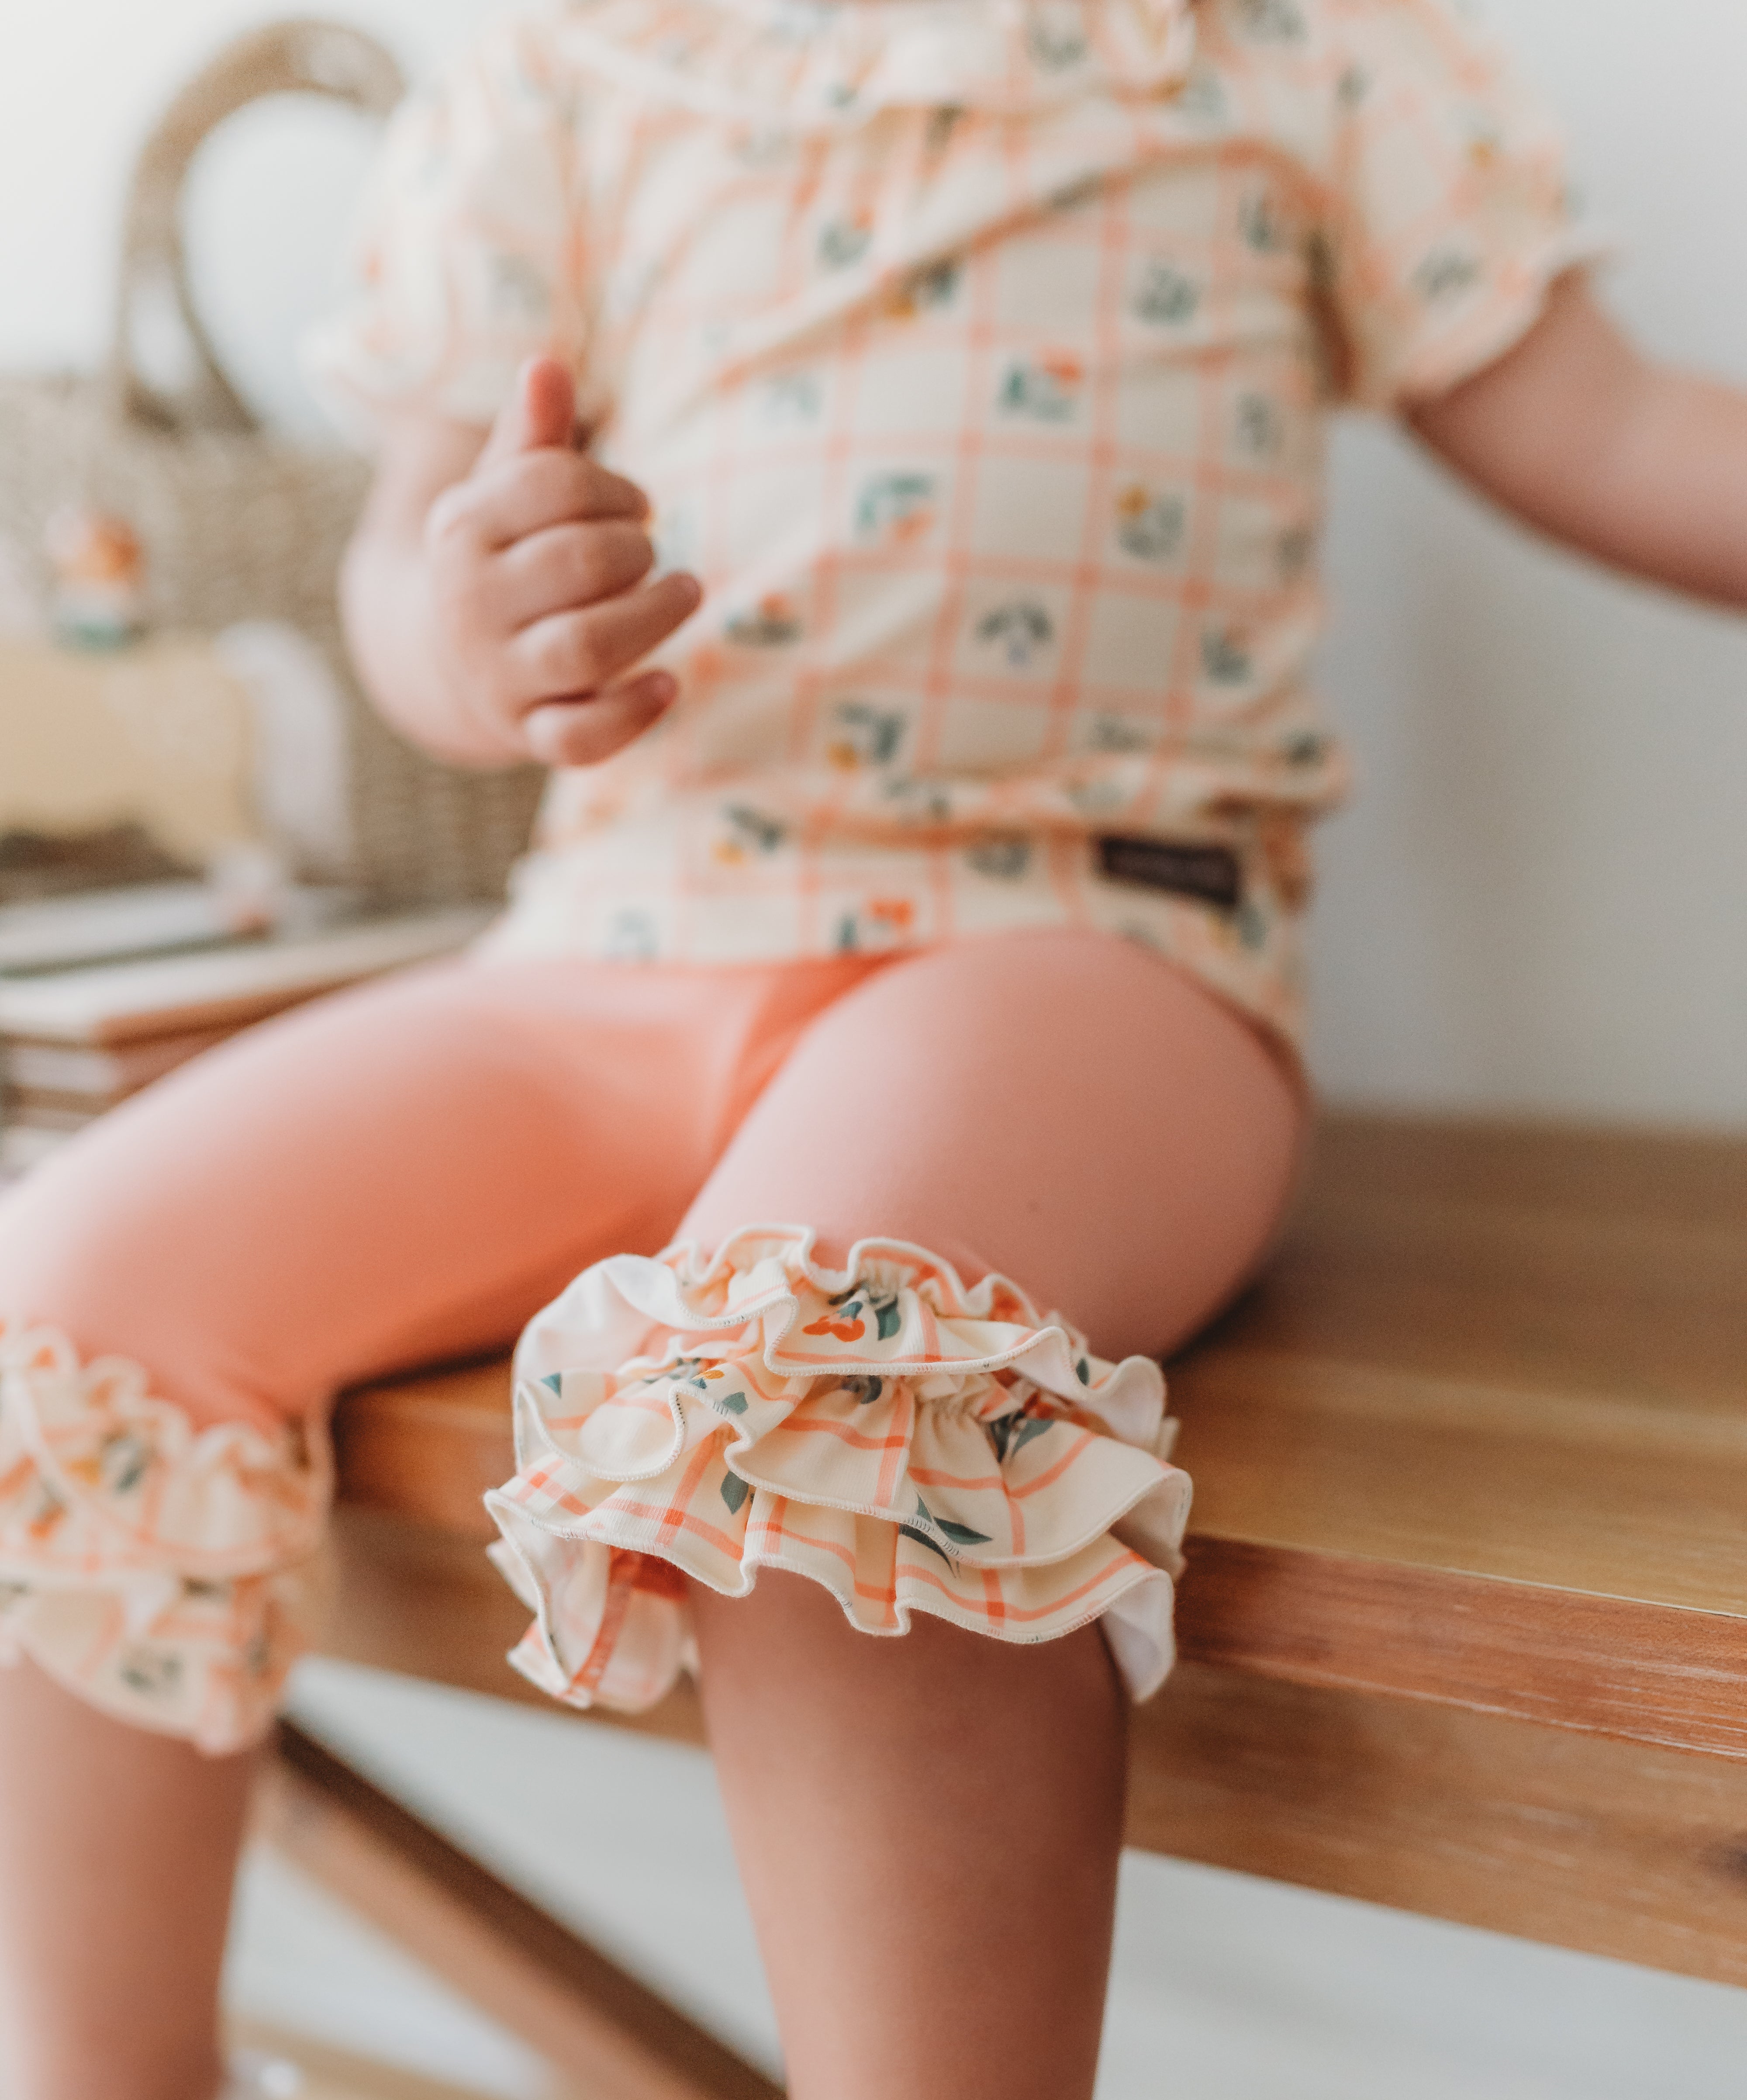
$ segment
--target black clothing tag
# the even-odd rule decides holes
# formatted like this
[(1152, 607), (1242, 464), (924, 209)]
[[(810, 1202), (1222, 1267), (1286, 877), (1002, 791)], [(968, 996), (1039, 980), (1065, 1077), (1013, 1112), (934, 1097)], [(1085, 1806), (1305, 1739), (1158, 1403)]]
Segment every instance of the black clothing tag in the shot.
[(1106, 835), (1095, 839), (1100, 872), (1108, 880), (1192, 898), (1226, 911), (1235, 910), (1243, 901), (1242, 867), (1236, 854), (1225, 846), (1172, 841), (1161, 839)]

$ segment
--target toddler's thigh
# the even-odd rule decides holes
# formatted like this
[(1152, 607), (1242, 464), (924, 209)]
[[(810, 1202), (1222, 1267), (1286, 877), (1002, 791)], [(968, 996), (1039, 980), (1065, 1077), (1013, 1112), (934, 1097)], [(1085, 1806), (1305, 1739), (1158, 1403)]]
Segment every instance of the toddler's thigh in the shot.
[(840, 1001), (812, 1026), (742, 1125), (681, 1229), (707, 1246), (746, 1223), (794, 1222), (816, 1228), (833, 1261), (860, 1235), (905, 1237), (950, 1258), (970, 1277), (996, 1268), (1083, 1327), (1101, 1355), (1163, 1352), (1190, 1335), (1244, 1280), (1268, 1246), (1292, 1183), (1305, 1118), (1301, 1095), (1281, 1062), (1241, 1017), (1183, 972), (1138, 946), (1099, 933), (1046, 930), (968, 942), (897, 963)]
[[(83, 1359), (113, 1352), (146, 1365), (156, 1390), (202, 1420), (305, 1411), (345, 1382), (390, 1367), (506, 1341), (530, 1313), (599, 1252), (602, 1218), (614, 1240), (645, 1230), (640, 1205), (599, 1158), (574, 1044), (529, 994), (526, 973), (444, 964), (314, 1004), (209, 1053), (109, 1115), (0, 1200), (0, 1312), (64, 1331)], [(658, 1243), (690, 1191), (655, 1189), (647, 1197), (667, 1211), (652, 1233)]]

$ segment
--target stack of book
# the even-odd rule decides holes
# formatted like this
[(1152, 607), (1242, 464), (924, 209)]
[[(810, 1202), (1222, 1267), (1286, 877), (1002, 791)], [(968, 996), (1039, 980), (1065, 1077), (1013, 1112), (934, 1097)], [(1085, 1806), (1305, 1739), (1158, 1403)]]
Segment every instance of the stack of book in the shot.
[(311, 931), (274, 933), (174, 952), (42, 968), (24, 975), (0, 962), (0, 1180), (24, 1172), (89, 1122), (189, 1058), (249, 1025), (331, 990), (459, 949), (481, 931), (492, 915), (482, 907), (460, 907), (363, 920)]

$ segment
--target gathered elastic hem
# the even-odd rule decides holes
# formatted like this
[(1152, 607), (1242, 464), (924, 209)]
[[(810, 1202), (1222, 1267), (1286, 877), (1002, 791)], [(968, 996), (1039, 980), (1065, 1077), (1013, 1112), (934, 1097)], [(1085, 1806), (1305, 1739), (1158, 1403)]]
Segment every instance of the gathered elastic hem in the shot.
[(324, 1430), (312, 1422), (270, 1434), (238, 1423), (196, 1429), (180, 1407), (152, 1396), (147, 1373), (130, 1360), (110, 1356), (83, 1365), (69, 1340), (55, 1330), (0, 1321), (0, 1663), (29, 1658), (65, 1688), (119, 1719), (187, 1740), (213, 1755), (236, 1751), (258, 1740), (271, 1725), (289, 1665), (309, 1645), (320, 1599), (320, 1541), (332, 1490), (332, 1462)]
[(949, 1263), (911, 1243), (878, 1238), (858, 1242), (842, 1272), (815, 1264), (810, 1231), (786, 1225), (739, 1231), (710, 1260), (689, 1243), (652, 1259), (620, 1255), (587, 1270), (526, 1329), (517, 1356), (516, 1476), (485, 1498), (501, 1534), (491, 1557), (535, 1616), (510, 1661), (530, 1681), (565, 1704), (643, 1710), (695, 1663), (685, 1578), (741, 1597), (766, 1566), (805, 1575), (833, 1593), (852, 1625), (869, 1635), (900, 1635), (918, 1610), (1009, 1643), (1049, 1641), (1098, 1620), (1133, 1697), (1150, 1696), (1171, 1668), (1173, 1582), (1190, 1502), (1189, 1477), (1167, 1461), (1173, 1434), (1160, 1366), (1138, 1357), (1113, 1365), (1091, 1356), (1081, 1335), (999, 1275), (966, 1288)]

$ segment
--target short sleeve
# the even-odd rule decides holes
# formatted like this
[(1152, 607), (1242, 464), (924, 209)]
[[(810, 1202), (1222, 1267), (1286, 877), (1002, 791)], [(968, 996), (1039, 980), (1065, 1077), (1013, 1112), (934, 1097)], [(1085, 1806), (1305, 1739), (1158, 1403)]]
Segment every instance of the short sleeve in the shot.
[(1460, 0), (1330, 0), (1334, 100), (1330, 218), (1322, 238), (1327, 290), (1345, 338), (1347, 399), (1385, 410), (1441, 395), (1505, 354), (1540, 317), (1551, 283), (1569, 267), (1605, 252), (1606, 241), (1578, 219), (1570, 201), (1565, 138), (1556, 120)]
[(392, 119), (363, 198), (344, 305), (305, 338), (304, 363), (313, 386), (345, 429), (367, 443), (377, 408), (413, 406), (482, 426), (493, 421), (525, 359), (545, 351), (579, 365), (587, 343), (585, 242), (577, 179), (577, 123), (547, 29), (539, 15), (502, 24), (432, 87), (412, 95)]

